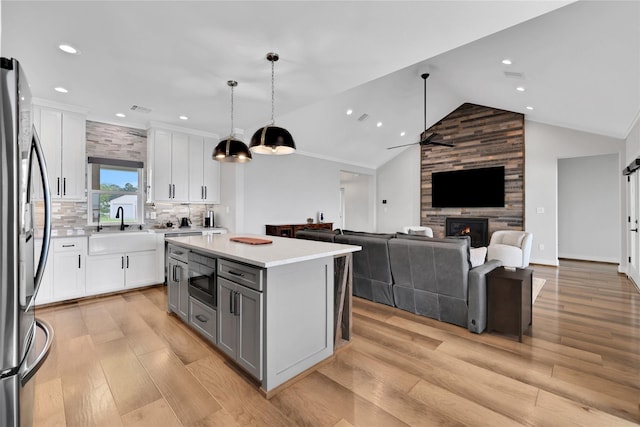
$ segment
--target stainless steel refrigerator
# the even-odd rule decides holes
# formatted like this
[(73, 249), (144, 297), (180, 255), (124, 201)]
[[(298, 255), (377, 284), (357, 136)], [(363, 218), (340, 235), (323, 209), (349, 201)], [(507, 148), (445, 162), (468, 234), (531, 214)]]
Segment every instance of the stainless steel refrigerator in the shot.
[[(31, 93), (23, 71), (18, 61), (14, 59), (0, 58), (1, 79), (0, 84), (0, 172), (2, 184), (0, 190), (1, 207), (0, 212), (0, 427), (31, 426), (33, 416), (34, 382), (30, 380), (47, 356), (53, 336), (51, 327), (45, 322), (36, 319), (34, 309), (35, 299), (46, 263), (50, 239), (51, 217), (50, 195), (43, 153), (32, 123)], [(44, 228), (42, 232), (43, 243), (37, 267), (34, 267), (34, 241), (39, 230), (34, 228), (34, 204), (31, 198), (32, 176), (42, 180), (44, 199)], [(43, 344), (35, 338), (39, 329), (38, 336), (44, 336)]]

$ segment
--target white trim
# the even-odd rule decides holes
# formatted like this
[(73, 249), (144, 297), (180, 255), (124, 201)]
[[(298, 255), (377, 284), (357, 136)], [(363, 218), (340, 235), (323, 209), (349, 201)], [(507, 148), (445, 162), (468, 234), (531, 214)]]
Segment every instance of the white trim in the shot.
[(90, 110), (87, 108), (68, 104), (60, 103), (40, 98), (32, 97), (32, 103), (38, 106), (46, 108), (50, 108), (83, 114), (87, 116)]
[(348, 162), (342, 159), (337, 158), (329, 156), (322, 155), (304, 151), (296, 150), (295, 154), (297, 154), (308, 157), (335, 162), (343, 165), (354, 166), (368, 169), (376, 171), (377, 167), (363, 164)]
[(625, 134), (626, 135), (624, 139), (628, 139), (632, 131), (640, 119), (640, 111), (638, 111), (636, 115), (632, 121), (630, 126), (627, 130)]
[(220, 139), (219, 134), (198, 130), (176, 126), (154, 121), (149, 121), (146, 128), (148, 132), (153, 129), (160, 129), (175, 132), (183, 133), (211, 138)]
[(546, 121), (540, 121), (534, 120), (526, 116), (524, 120), (545, 125), (553, 126), (592, 134), (620, 140), (623, 141), (627, 138), (623, 133), (608, 133), (603, 130), (598, 130), (593, 128), (581, 127), (566, 123), (548, 120)]
[(135, 122), (130, 122), (120, 119), (115, 118), (113, 119), (102, 116), (94, 115), (87, 115), (87, 121), (90, 121), (107, 124), (116, 126), (132, 128), (146, 131), (147, 127), (143, 123)]
[(536, 264), (554, 266), (559, 266), (559, 263), (557, 259), (556, 260), (540, 259), (530, 259), (530, 264)]
[(576, 260), (599, 262), (609, 263), (621, 265), (621, 262), (620, 258), (610, 257), (604, 257), (592, 256), (577, 254), (573, 254), (559, 253), (557, 258), (562, 258)]

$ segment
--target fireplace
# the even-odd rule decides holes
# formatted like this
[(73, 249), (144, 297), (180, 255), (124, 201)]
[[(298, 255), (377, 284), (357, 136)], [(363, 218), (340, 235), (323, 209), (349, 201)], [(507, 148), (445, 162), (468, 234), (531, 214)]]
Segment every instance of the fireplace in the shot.
[(488, 229), (488, 218), (478, 218), (456, 217), (447, 217), (445, 221), (445, 232), (446, 236), (460, 236), (469, 235), (471, 238), (471, 247), (482, 247), (487, 246), (489, 242)]

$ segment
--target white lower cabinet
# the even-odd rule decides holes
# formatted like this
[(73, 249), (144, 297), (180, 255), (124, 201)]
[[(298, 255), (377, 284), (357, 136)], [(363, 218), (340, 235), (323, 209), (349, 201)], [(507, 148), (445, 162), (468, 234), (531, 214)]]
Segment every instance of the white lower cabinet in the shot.
[(87, 262), (87, 282), (86, 291), (87, 295), (91, 295), (122, 290), (125, 288), (131, 288), (154, 284), (158, 283), (157, 265), (156, 260), (156, 250), (138, 252), (89, 256)]
[[(36, 305), (48, 303), (53, 301), (53, 258), (52, 249), (50, 249), (49, 255), (47, 261), (36, 297)], [(34, 269), (37, 268), (42, 246), (42, 240), (36, 239), (34, 247)]]
[[(85, 279), (87, 255), (87, 242), (86, 237), (75, 237), (73, 238), (60, 238), (52, 239), (42, 282), (36, 298), (36, 304), (43, 304), (81, 297), (85, 295)], [(42, 243), (39, 239), (35, 245), (34, 259), (39, 260)]]

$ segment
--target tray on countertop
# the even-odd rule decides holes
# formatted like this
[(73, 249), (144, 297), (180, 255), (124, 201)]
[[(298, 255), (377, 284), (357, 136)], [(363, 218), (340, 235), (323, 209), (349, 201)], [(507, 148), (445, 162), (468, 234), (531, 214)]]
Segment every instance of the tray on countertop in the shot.
[(233, 237), (229, 239), (231, 241), (248, 244), (253, 245), (258, 245), (271, 244), (272, 240), (256, 238), (246, 237)]

